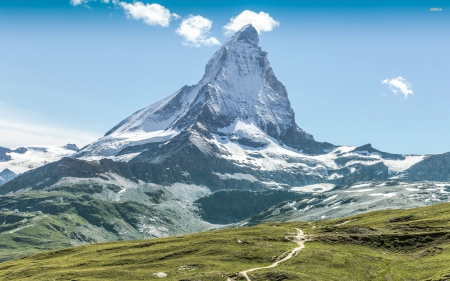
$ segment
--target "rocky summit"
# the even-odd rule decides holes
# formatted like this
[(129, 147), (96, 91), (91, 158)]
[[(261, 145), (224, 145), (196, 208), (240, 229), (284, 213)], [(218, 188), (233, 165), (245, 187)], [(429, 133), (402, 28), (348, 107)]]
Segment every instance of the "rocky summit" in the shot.
[[(368, 144), (357, 147), (343, 146), (317, 141), (297, 125), (285, 87), (276, 77), (269, 63), (268, 54), (259, 47), (259, 36), (254, 27), (247, 24), (221, 46), (206, 65), (204, 75), (196, 85), (183, 87), (172, 95), (131, 115), (106, 133), (103, 137), (78, 151), (72, 146), (63, 148), (72, 151), (71, 156), (24, 173), (0, 187), (0, 205), (5, 223), (1, 227), (0, 245), (12, 250), (0, 259), (6, 259), (47, 249), (88, 243), (168, 236), (233, 225), (246, 225), (275, 220), (313, 220), (345, 216), (377, 209), (413, 207), (448, 201), (450, 192), (450, 167), (449, 154), (429, 155), (403, 155), (379, 151)], [(8, 161), (12, 151), (0, 151), (1, 161)], [(6, 171), (2, 177), (12, 175)]]

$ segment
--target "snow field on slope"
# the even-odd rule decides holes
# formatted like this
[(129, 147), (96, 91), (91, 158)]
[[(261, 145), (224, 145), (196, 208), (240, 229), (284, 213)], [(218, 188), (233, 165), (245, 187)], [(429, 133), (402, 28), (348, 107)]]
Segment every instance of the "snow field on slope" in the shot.
[[(299, 153), (292, 150), (288, 147), (282, 146), (260, 129), (253, 123), (248, 121), (236, 120), (234, 124), (218, 130), (219, 132), (227, 134), (227, 136), (220, 136), (216, 134), (212, 134), (213, 136), (212, 143), (224, 150), (223, 157), (230, 160), (246, 165), (250, 165), (264, 170), (276, 170), (291, 167), (301, 167), (315, 173), (317, 169), (323, 169), (327, 168), (324, 164), (310, 156)], [(265, 144), (265, 147), (255, 148), (239, 144), (236, 140), (242, 138), (247, 138)], [(296, 159), (296, 163), (288, 163), (287, 159)]]
[[(67, 157), (75, 153), (75, 151), (66, 149), (62, 147), (58, 146), (48, 146), (32, 146), (24, 147), (29, 150), (23, 154), (15, 153), (16, 152), (6, 153), (6, 154), (11, 156), (11, 160), (3, 162), (0, 162), (0, 172), (7, 168), (12, 171), (16, 174), (20, 174), (25, 172), (29, 170), (37, 168), (49, 163), (57, 161), (64, 157)], [(17, 149), (13, 148), (12, 150)]]
[(119, 136), (110, 135), (101, 138), (85, 149), (90, 153), (84, 156), (79, 157), (79, 159), (93, 161), (105, 158), (111, 159), (117, 161), (128, 161), (141, 152), (133, 155), (123, 155), (115, 156), (124, 148), (130, 146), (139, 145), (157, 142), (163, 142), (179, 134), (180, 132), (176, 130), (162, 130), (147, 132), (141, 129), (134, 132), (127, 132)]
[(328, 191), (334, 188), (335, 186), (334, 184), (324, 183), (321, 183), (317, 184), (309, 185), (298, 187), (294, 187), (289, 190), (294, 191), (296, 191), (313, 193), (320, 193)]

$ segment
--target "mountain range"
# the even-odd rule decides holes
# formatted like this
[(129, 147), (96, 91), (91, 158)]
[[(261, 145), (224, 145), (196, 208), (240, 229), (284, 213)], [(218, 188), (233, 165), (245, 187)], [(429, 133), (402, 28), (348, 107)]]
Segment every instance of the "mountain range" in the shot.
[(11, 148), (0, 147), (0, 186), (11, 180), (24, 172), (37, 168), (49, 163), (60, 160), (61, 158), (70, 156), (80, 149), (74, 144), (67, 144), (63, 146), (52, 146), (48, 145), (44, 146), (41, 145), (37, 146), (31, 146)]
[[(247, 25), (237, 32), (220, 47), (206, 65), (204, 74), (197, 85), (184, 86), (174, 94), (133, 114), (108, 131), (103, 137), (79, 150), (72, 147), (59, 148), (54, 157), (68, 156), (56, 161), (39, 161), (44, 165), (28, 171), (17, 170), (21, 175), (13, 179), (13, 166), (0, 166), (5, 169), (0, 176), (6, 183), (0, 186), (0, 205), (5, 223), (0, 228), (2, 235), (0, 245), (10, 247), (11, 254), (0, 257), (5, 259), (46, 249), (89, 243), (168, 236), (230, 226), (250, 225), (270, 221), (311, 220), (340, 217), (378, 209), (414, 207), (449, 201), (450, 187), (450, 153), (434, 155), (404, 155), (382, 152), (367, 144), (357, 147), (345, 146), (316, 141), (313, 136), (298, 127), (285, 87), (276, 77), (268, 61), (268, 54), (259, 47), (259, 36), (253, 25)], [(23, 149), (0, 149), (0, 156), (6, 163), (38, 150), (28, 147)]]

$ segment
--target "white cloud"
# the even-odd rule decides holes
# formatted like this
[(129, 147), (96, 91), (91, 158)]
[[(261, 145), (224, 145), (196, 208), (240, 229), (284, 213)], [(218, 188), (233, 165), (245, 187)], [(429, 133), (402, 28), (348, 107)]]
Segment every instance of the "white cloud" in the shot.
[(235, 17), (230, 19), (230, 22), (224, 26), (225, 31), (226, 29), (226, 34), (231, 34), (239, 30), (244, 26), (248, 24), (252, 24), (255, 29), (256, 29), (258, 33), (271, 31), (281, 23), (274, 20), (268, 13), (262, 12), (257, 13), (249, 10), (245, 10)]
[(396, 94), (400, 91), (404, 95), (406, 99), (408, 96), (413, 94), (413, 92), (411, 88), (412, 85), (410, 83), (400, 76), (399, 77), (391, 79), (386, 79), (381, 82), (383, 84), (387, 84), (393, 93)]
[(89, 133), (73, 129), (62, 127), (55, 125), (50, 125), (39, 118), (35, 113), (22, 110), (0, 102), (0, 146), (7, 147), (34, 145), (64, 145), (68, 143), (75, 143), (80, 147), (81, 147), (94, 141), (99, 137)]
[(80, 5), (88, 2), (90, 0), (71, 0), (70, 3), (74, 6)]
[(212, 26), (212, 21), (199, 15), (196, 16), (190, 15), (183, 20), (176, 32), (184, 38), (183, 44), (190, 46), (198, 47), (202, 45), (211, 46), (221, 44), (215, 37), (208, 37), (210, 30)]
[[(73, 6), (77, 6), (83, 4), (85, 4), (92, 1), (97, 1), (95, 0), (70, 0), (70, 2)], [(103, 3), (108, 3), (111, 1), (109, 0), (99, 0)]]
[(165, 7), (155, 3), (153, 4), (145, 4), (141, 2), (128, 3), (124, 2), (117, 3), (124, 9), (127, 16), (133, 18), (137, 20), (141, 20), (145, 23), (149, 25), (159, 25), (163, 27), (168, 27), (171, 20), (180, 18), (176, 13), (170, 13), (169, 9), (165, 8)]

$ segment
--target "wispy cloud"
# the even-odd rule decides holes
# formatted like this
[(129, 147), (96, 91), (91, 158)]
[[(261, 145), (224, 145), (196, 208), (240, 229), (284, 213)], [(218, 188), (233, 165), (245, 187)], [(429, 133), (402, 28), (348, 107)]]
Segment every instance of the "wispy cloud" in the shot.
[(196, 16), (190, 15), (188, 17), (184, 18), (182, 22), (176, 32), (178, 34), (184, 38), (183, 44), (185, 45), (198, 47), (203, 45), (208, 46), (217, 45), (221, 43), (214, 37), (209, 37), (209, 33), (212, 26), (212, 21), (199, 15)]
[(397, 78), (390, 79), (386, 79), (381, 82), (383, 84), (387, 84), (393, 93), (396, 94), (400, 92), (404, 95), (405, 99), (410, 95), (414, 94), (413, 93), (412, 88), (411, 90), (412, 85), (402, 77), (398, 76)]
[(88, 2), (90, 0), (71, 0), (70, 2), (73, 6), (77, 6)]
[(280, 24), (279, 22), (274, 20), (268, 13), (262, 12), (257, 13), (249, 10), (245, 10), (235, 17), (230, 19), (230, 22), (224, 26), (225, 31), (226, 29), (226, 34), (231, 34), (239, 30), (244, 26), (248, 24), (252, 24), (255, 29), (256, 29), (258, 33), (264, 32), (268, 32), (272, 30)]
[(41, 120), (35, 113), (31, 113), (0, 102), (0, 146), (9, 147), (31, 145), (63, 145), (69, 143), (75, 143), (80, 147), (81, 147), (94, 141), (99, 137), (90, 133), (74, 129), (69, 129), (65, 127), (49, 124)]
[[(70, 0), (70, 2), (73, 6), (77, 6), (83, 4), (88, 4), (86, 3), (93, 1), (97, 1), (95, 0)], [(111, 1), (107, 0), (99, 0), (103, 3), (108, 3)]]
[(141, 20), (145, 23), (152, 26), (157, 25), (164, 27), (168, 27), (172, 19), (176, 19), (180, 18), (177, 14), (169, 12), (170, 10), (161, 5), (155, 3), (153, 4), (145, 4), (141, 2), (128, 3), (124, 2), (118, 2), (117, 4), (124, 9), (125, 12), (128, 17), (138, 20)]

